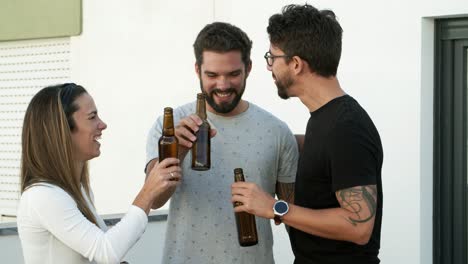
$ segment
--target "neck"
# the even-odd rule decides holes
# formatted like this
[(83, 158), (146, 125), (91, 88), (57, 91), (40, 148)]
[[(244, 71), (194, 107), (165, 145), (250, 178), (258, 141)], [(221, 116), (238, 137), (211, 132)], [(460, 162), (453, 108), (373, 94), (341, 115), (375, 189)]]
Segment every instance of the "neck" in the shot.
[(83, 170), (84, 166), (84, 162), (80, 161), (75, 163), (76, 168), (75, 166), (76, 177), (78, 177), (77, 181), (78, 181), (79, 184), (81, 181), (81, 177)]
[(225, 117), (230, 117), (238, 115), (244, 112), (248, 109), (249, 105), (250, 104), (246, 101), (242, 99), (241, 99), (238, 104), (231, 112), (227, 113), (222, 113), (216, 112), (207, 102), (206, 104), (206, 110), (214, 114)]
[(337, 78), (335, 77), (324, 78), (315, 74), (311, 74), (303, 79), (304, 80), (298, 84), (302, 87), (301, 92), (298, 96), (302, 103), (308, 108), (310, 112), (313, 112), (321, 107), (330, 101), (338, 97), (345, 95), (345, 93), (342, 89)]

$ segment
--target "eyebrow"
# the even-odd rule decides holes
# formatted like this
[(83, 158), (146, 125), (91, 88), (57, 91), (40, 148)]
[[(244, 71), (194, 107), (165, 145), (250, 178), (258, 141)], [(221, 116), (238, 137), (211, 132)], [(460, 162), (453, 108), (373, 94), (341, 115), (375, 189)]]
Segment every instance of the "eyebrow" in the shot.
[[(231, 71), (226, 74), (230, 74), (242, 72), (242, 69), (237, 69), (232, 71)], [(218, 72), (208, 71), (210, 70), (205, 70), (204, 73), (207, 74), (214, 74), (219, 75), (219, 73)]]
[(97, 114), (97, 110), (96, 110), (89, 112), (87, 115), (89, 116), (95, 114), (96, 115)]

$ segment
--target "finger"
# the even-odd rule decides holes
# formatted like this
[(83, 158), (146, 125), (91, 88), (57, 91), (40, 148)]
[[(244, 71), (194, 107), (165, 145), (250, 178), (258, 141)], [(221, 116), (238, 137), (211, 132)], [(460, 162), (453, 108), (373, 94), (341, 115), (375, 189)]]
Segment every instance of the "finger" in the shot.
[(156, 158), (152, 160), (147, 164), (146, 172), (145, 170), (147, 176), (154, 170), (155, 170), (157, 166), (159, 163), (159, 162), (158, 158)]
[(249, 200), (246, 197), (239, 194), (236, 194), (232, 195), (231, 199), (231, 203), (239, 202), (243, 204), (244, 204)]
[(168, 174), (169, 176), (170, 174), (171, 178), (180, 178), (181, 176), (181, 172), (177, 170), (171, 170), (173, 171), (169, 171)]
[(232, 188), (231, 191), (232, 196), (238, 195), (243, 196), (245, 196), (247, 192), (247, 190), (243, 188)]
[[(189, 128), (188, 126), (181, 126), (176, 128), (175, 133), (179, 140), (179, 138), (181, 138), (186, 140), (190, 140), (192, 142), (196, 140), (196, 137), (194, 133), (193, 132), (194, 130)], [(180, 145), (180, 142), (179, 143)]]
[(169, 181), (167, 187), (168, 185), (168, 189), (174, 188), (174, 189), (182, 183), (179, 181)]
[(248, 212), (247, 207), (244, 205), (241, 205), (234, 207), (234, 212), (238, 213), (239, 212)]
[(180, 136), (182, 135), (177, 135), (177, 132), (176, 135), (178, 140), (179, 146), (184, 148), (189, 149), (191, 148), (193, 144), (192, 141), (189, 140), (184, 137)]
[(172, 180), (173, 178), (178, 179), (180, 179), (182, 175), (182, 171), (181, 167), (177, 166), (173, 166), (164, 169), (159, 172), (162, 176), (163, 174), (163, 178), (166, 179)]
[(170, 172), (177, 173), (181, 174), (180, 173), (182, 172), (182, 168), (180, 166), (176, 165), (176, 166), (167, 167), (166, 169), (170, 175)]
[(194, 114), (190, 115), (189, 118), (191, 118), (193, 122), (197, 124), (197, 126), (200, 126), (203, 122), (203, 121), (198, 115)]
[(250, 187), (251, 185), (251, 183), (247, 182), (234, 182), (231, 186), (231, 188), (245, 189)]
[(217, 134), (217, 130), (215, 129), (211, 129), (210, 132), (210, 138), (212, 138)]
[(181, 174), (177, 172), (173, 172), (169, 174), (170, 176), (170, 181), (180, 181), (181, 179)]
[(165, 159), (155, 166), (156, 167), (160, 168), (158, 169), (165, 168), (178, 165), (180, 163), (179, 159), (170, 157)]
[(195, 115), (191, 115), (191, 116), (185, 118), (180, 121), (179, 125), (182, 127), (186, 127), (194, 132), (198, 131), (201, 123), (197, 123), (198, 119), (199, 120), (201, 119), (199, 117)]

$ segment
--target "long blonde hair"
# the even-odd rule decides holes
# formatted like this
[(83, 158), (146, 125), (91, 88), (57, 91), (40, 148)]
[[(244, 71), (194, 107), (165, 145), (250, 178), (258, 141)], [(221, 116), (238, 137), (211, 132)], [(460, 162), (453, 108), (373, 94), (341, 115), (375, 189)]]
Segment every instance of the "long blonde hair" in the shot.
[(71, 133), (75, 128), (75, 123), (72, 117), (73, 113), (77, 111), (78, 107), (74, 101), (78, 97), (87, 92), (84, 88), (75, 84), (64, 84), (44, 88), (37, 93), (32, 99), (26, 111), (23, 124), (22, 139), (21, 180), (21, 192), (23, 192), (29, 187), (34, 184), (43, 183), (47, 183), (55, 185), (61, 188), (65, 191), (73, 198), (76, 203), (78, 208), (87, 219), (97, 225), (96, 218), (87, 204), (86, 200), (81, 190), (82, 185), (89, 198), (90, 190), (89, 179), (87, 162), (86, 161), (80, 176), (76, 175), (76, 163), (74, 157)]

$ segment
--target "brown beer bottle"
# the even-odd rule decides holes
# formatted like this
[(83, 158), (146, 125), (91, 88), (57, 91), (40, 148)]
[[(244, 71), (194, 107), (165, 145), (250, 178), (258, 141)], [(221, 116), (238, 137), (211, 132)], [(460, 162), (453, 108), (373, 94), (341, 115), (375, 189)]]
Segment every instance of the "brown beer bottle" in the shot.
[(198, 130), (195, 134), (196, 136), (196, 140), (193, 144), (192, 149), (192, 170), (202, 171), (209, 170), (211, 166), (210, 149), (210, 126), (207, 120), (206, 108), (205, 101), (205, 95), (202, 93), (197, 93), (197, 104), (196, 113), (203, 121)]
[(159, 163), (166, 158), (172, 157), (178, 158), (178, 141), (175, 135), (175, 132), (173, 118), (173, 109), (170, 107), (165, 107), (164, 110), (163, 127), (162, 134), (158, 142), (159, 146)]
[[(240, 246), (244, 247), (256, 245), (258, 242), (258, 238), (256, 226), (255, 216), (246, 212), (235, 213), (235, 216), (238, 234), (238, 238)], [(245, 181), (242, 168), (234, 168), (234, 181), (237, 182), (241, 181)], [(243, 204), (239, 202), (235, 202), (234, 207), (242, 205)]]

